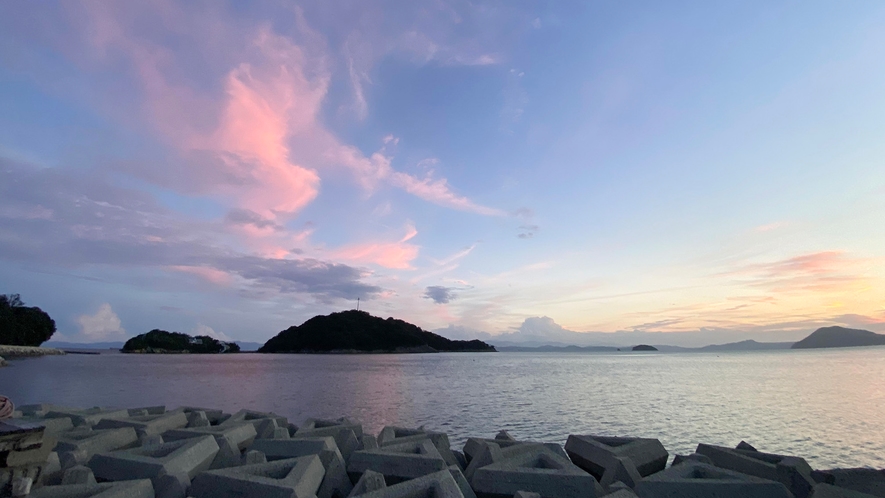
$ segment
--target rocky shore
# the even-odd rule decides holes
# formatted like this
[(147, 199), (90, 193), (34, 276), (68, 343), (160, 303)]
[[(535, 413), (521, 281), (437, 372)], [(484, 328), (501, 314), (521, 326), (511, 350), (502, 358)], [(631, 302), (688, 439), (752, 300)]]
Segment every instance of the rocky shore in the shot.
[(743, 497), (776, 498), (885, 497), (885, 470), (863, 469), (813, 470), (802, 457), (764, 453), (742, 441), (734, 448), (699, 443), (694, 454), (671, 456), (657, 439), (571, 434), (565, 443), (519, 441), (503, 430), (492, 438), (469, 438), (462, 449), (451, 448), (447, 434), (421, 428), (386, 427), (377, 435), (365, 433), (360, 423), (346, 419), (330, 420), (308, 419), (297, 426), (279, 414), (244, 410), (231, 414), (215, 409), (184, 407), (168, 410), (162, 406), (127, 409), (77, 409), (47, 405), (18, 406), (10, 420), (0, 421), (0, 496), (136, 498), (240, 498), (247, 497), (328, 498), (584, 498)]

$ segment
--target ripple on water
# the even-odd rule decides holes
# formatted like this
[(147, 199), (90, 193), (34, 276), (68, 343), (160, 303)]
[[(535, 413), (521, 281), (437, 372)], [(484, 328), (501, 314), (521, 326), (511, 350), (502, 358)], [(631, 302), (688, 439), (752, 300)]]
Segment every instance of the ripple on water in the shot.
[(317, 356), (309, 355), (153, 356), (117, 355), (48, 357), (14, 361), (11, 367), (0, 369), (0, 390), (20, 404), (46, 402), (77, 406), (201, 405), (233, 411), (244, 407), (281, 413), (297, 423), (309, 417), (348, 416), (362, 421), (369, 432), (377, 432), (385, 425), (423, 426), (448, 432), (453, 443), (460, 445), (469, 436), (491, 437), (504, 428), (517, 438), (564, 442), (568, 434), (592, 433), (660, 438), (671, 454), (692, 452), (699, 441), (733, 446), (743, 438), (761, 450), (802, 455), (815, 467), (854, 466), (885, 467), (885, 365), (885, 348), (857, 349), (714, 354), (538, 354), (516, 353), (478, 354)]

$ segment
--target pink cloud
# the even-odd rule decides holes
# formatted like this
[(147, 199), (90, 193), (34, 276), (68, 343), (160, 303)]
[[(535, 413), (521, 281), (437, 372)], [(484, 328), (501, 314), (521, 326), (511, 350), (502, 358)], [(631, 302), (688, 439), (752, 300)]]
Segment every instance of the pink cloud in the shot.
[(408, 224), (405, 236), (396, 242), (372, 242), (350, 245), (335, 250), (332, 254), (337, 258), (360, 263), (369, 263), (392, 269), (411, 269), (411, 263), (418, 255), (420, 247), (407, 243), (418, 234), (414, 226)]
[(189, 266), (178, 265), (174, 266), (170, 266), (169, 269), (176, 271), (193, 275), (213, 284), (221, 286), (229, 286), (232, 282), (232, 276), (228, 273), (214, 268), (203, 266)]
[(796, 256), (773, 262), (749, 264), (724, 275), (739, 278), (754, 286), (766, 288), (779, 292), (802, 291), (834, 291), (847, 290), (865, 282), (868, 278), (865, 273), (864, 264), (867, 260), (849, 257), (842, 251), (822, 251)]

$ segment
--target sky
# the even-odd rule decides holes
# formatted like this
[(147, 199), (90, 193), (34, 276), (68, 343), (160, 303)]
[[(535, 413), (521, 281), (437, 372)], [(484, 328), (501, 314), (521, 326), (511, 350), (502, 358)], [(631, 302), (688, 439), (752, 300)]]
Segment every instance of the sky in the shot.
[(0, 10), (0, 293), (17, 293), (55, 318), (59, 331), (52, 339), (82, 342), (119, 340), (158, 328), (258, 343), (315, 315), (355, 308), (402, 319), (452, 337), (588, 332), (707, 333), (710, 337), (804, 335), (821, 325), (838, 324), (885, 332), (885, 4), (878, 2), (727, 1), (723, 2), (354, 1), (296, 2), (156, 1), (2, 2)]

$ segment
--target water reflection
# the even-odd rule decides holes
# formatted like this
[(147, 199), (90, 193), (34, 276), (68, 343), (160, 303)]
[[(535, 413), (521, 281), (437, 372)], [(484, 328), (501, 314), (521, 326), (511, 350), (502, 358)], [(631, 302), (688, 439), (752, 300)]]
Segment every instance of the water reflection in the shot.
[(814, 466), (885, 466), (885, 347), (857, 350), (789, 351), (717, 354), (468, 354), (339, 356), (242, 354), (227, 356), (117, 355), (52, 357), (15, 361), (12, 367), (0, 369), (0, 392), (21, 403), (49, 402), (75, 406), (197, 405), (233, 411), (244, 407), (281, 413), (297, 423), (309, 417), (337, 418), (343, 415), (362, 421), (367, 431), (377, 433), (383, 425), (425, 426), (448, 432), (455, 443), (469, 436), (492, 436), (502, 428), (518, 437), (562, 442), (570, 432), (659, 437), (671, 453), (692, 451), (699, 441), (732, 446), (743, 439), (766, 451), (805, 455)]

